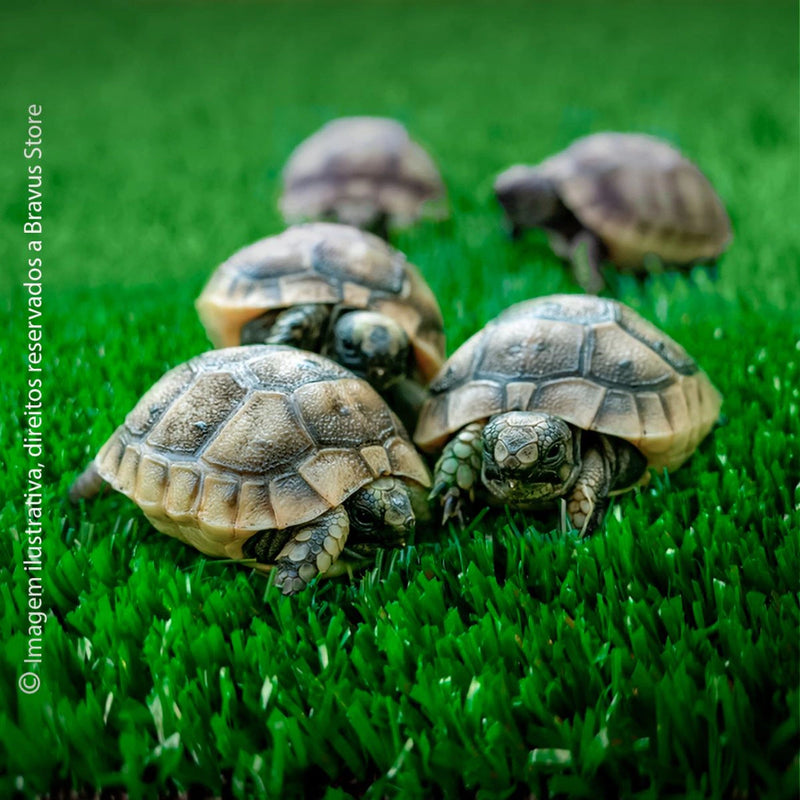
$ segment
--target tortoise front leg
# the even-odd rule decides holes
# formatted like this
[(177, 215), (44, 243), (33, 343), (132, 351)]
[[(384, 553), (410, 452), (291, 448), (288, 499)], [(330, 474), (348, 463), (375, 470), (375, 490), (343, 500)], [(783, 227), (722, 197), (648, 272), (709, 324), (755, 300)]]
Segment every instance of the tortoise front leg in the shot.
[(435, 466), (432, 490), (429, 497), (432, 500), (439, 497), (443, 508), (443, 525), (450, 519), (455, 518), (464, 526), (464, 508), (467, 502), (474, 502), (475, 486), (481, 472), (483, 442), (482, 433), (486, 422), (474, 422), (464, 427), (448, 442)]
[(250, 322), (242, 328), (241, 344), (281, 344), (293, 346), (299, 349), (317, 351), (330, 315), (330, 308), (323, 304), (315, 303), (294, 306), (281, 311), (270, 325), (267, 321), (268, 317), (260, 317)]
[(647, 460), (637, 448), (624, 441), (598, 435), (583, 454), (581, 468), (574, 486), (567, 499), (567, 512), (574, 527), (580, 531), (581, 536), (590, 536), (602, 523), (610, 503), (608, 495), (633, 487), (647, 472)]
[(611, 464), (597, 449), (590, 449), (583, 454), (582, 465), (575, 484), (567, 499), (567, 513), (573, 526), (579, 530), (581, 536), (589, 536), (601, 525), (609, 505), (608, 495), (611, 487)]
[(350, 524), (348, 515), (344, 508), (339, 506), (324, 514), (309, 524), (296, 528), (275, 559), (277, 569), (276, 584), (285, 596), (294, 594), (305, 588), (316, 575), (325, 573), (337, 559), (344, 548), (349, 531)]
[(576, 280), (587, 293), (596, 294), (604, 288), (605, 283), (600, 270), (600, 264), (603, 247), (598, 238), (585, 228), (572, 238), (569, 244), (569, 257)]

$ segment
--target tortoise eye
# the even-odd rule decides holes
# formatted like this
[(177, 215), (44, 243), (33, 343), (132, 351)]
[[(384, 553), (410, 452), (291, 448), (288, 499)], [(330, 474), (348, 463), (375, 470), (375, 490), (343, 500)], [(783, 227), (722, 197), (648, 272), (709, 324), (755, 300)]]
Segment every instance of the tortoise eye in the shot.
[(368, 510), (360, 506), (356, 506), (350, 512), (354, 522), (360, 527), (367, 528), (371, 527), (373, 522), (372, 515)]
[(544, 460), (548, 463), (554, 463), (558, 461), (563, 457), (564, 447), (562, 443), (553, 443), (546, 451), (544, 455)]

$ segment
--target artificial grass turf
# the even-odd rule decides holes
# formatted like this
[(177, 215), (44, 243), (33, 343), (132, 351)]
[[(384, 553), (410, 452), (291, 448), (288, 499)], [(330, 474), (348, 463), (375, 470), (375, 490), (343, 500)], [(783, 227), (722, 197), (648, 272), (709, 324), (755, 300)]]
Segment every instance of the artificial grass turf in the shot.
[[(66, 18), (55, 3), (3, 8), (0, 41), (12, 67), (0, 99), (4, 122), (1, 175), (8, 190), (0, 223), (6, 297), (0, 442), (6, 465), (2, 522), (2, 700), (0, 706), (0, 796), (31, 795), (53, 786), (125, 787), (142, 798), (199, 784), (239, 796), (452, 796), (793, 797), (798, 782), (798, 608), (800, 293), (798, 266), (796, 8), (774, 3), (609, 4), (197, 4), (74, 6)], [(731, 211), (736, 238), (717, 271), (618, 281), (614, 293), (691, 350), (723, 393), (725, 421), (683, 469), (617, 501), (604, 532), (583, 543), (518, 514), (489, 513), (467, 531), (437, 530), (351, 582), (325, 581), (288, 600), (243, 568), (207, 559), (155, 532), (127, 499), (110, 495), (76, 510), (65, 503), (67, 485), (149, 385), (172, 366), (208, 347), (191, 305), (211, 268), (237, 247), (281, 228), (274, 206), (279, 168), (295, 143), (333, 115), (367, 112), (398, 116), (435, 154), (451, 193), (453, 221), (419, 226), (393, 238), (427, 276), (443, 305), (451, 350), (511, 301), (577, 287), (535, 233), (517, 245), (506, 240), (490, 192), (492, 175), (513, 161), (539, 159), (594, 129), (640, 130), (667, 137), (703, 165)], [(24, 696), (16, 686), (27, 648), (27, 575), (22, 569), (28, 456), (22, 449), (26, 332), (22, 225), (26, 211), (25, 108), (41, 102), (45, 129), (44, 367), (46, 624), (39, 692)]]

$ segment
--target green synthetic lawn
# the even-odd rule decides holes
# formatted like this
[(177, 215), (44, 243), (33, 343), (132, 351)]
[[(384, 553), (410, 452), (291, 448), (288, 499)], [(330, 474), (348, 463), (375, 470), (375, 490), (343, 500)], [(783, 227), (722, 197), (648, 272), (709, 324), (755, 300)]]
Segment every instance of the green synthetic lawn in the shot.
[[(133, 798), (206, 789), (226, 796), (790, 798), (798, 794), (798, 599), (800, 507), (800, 289), (796, 5), (789, 3), (405, 3), (31, 3), (2, 6), (0, 36), (3, 57), (0, 250), (3, 317), (0, 446), (5, 465), (2, 495), (0, 796), (125, 787)], [(438, 160), (451, 195), (452, 222), (419, 226), (393, 239), (425, 273), (444, 307), (450, 351), (511, 301), (578, 288), (536, 234), (515, 245), (506, 239), (490, 192), (493, 175), (513, 161), (537, 161), (587, 132), (608, 129), (646, 131), (670, 139), (703, 166), (730, 209), (736, 239), (717, 271), (617, 283), (616, 294), (691, 350), (723, 393), (725, 422), (683, 469), (617, 501), (604, 532), (583, 543), (518, 514), (489, 513), (468, 530), (441, 529), (351, 581), (323, 581), (290, 600), (241, 566), (212, 561), (154, 531), (131, 502), (116, 494), (76, 510), (64, 500), (70, 482), (141, 395), (166, 369), (209, 347), (191, 305), (211, 269), (239, 246), (282, 229), (275, 208), (280, 167), (295, 144), (334, 115), (386, 114), (404, 121)], [(23, 448), (27, 336), (25, 222), (27, 210), (26, 108), (41, 102), (44, 126), (43, 457), (31, 458)], [(23, 569), (28, 469), (43, 462), (45, 630), (37, 693), (23, 694), (17, 687), (28, 649), (28, 575)]]

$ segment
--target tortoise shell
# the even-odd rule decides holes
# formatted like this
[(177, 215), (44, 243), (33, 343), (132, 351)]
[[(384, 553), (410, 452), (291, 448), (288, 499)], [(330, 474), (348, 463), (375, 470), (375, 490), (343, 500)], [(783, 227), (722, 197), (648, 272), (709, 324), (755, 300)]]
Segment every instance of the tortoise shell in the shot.
[(404, 126), (395, 120), (375, 117), (346, 117), (331, 121), (299, 145), (291, 155), (283, 171), (284, 190), (279, 206), (287, 224), (316, 219), (330, 219), (362, 227), (371, 227), (380, 217), (387, 217), (393, 225), (407, 225), (422, 217), (443, 218), (446, 214), (445, 188), (432, 158), (417, 144), (411, 140)]
[(555, 295), (519, 303), (507, 309), (453, 353), (429, 388), (431, 393), (420, 415), (414, 439), (423, 450), (436, 450), (462, 426), (508, 411), (543, 411), (581, 428), (622, 438), (639, 448), (651, 467), (677, 469), (689, 456), (718, 419), (722, 396), (683, 348), (628, 307), (616, 301), (581, 295)]
[(94, 462), (102, 479), (137, 503), (156, 529), (190, 544), (207, 555), (241, 559), (243, 543), (257, 531), (298, 526), (341, 504), (351, 494), (378, 477), (392, 475), (429, 487), (429, 473), (401, 424), (370, 385), (325, 357), (284, 346), (257, 345), (207, 352), (169, 371), (145, 394), (99, 452)]
[(666, 142), (647, 135), (605, 132), (580, 138), (566, 149), (541, 163), (537, 169), (552, 180), (563, 203), (584, 226), (596, 234), (608, 248), (610, 260), (622, 268), (639, 269), (650, 253), (667, 263), (682, 264), (717, 257), (731, 241), (731, 224), (725, 208), (708, 180), (694, 164)]
[(311, 223), (292, 227), (278, 235), (260, 240), (240, 250), (216, 269), (196, 302), (197, 311), (211, 341), (216, 348), (240, 345), (242, 326), (272, 310), (276, 315), (283, 309), (300, 303), (322, 303), (341, 308), (366, 309), (386, 314), (400, 325), (409, 337), (419, 376), (426, 385), (442, 365), (446, 353), (442, 315), (436, 298), (416, 267), (407, 261), (404, 255), (378, 237), (350, 226), (327, 223)]

